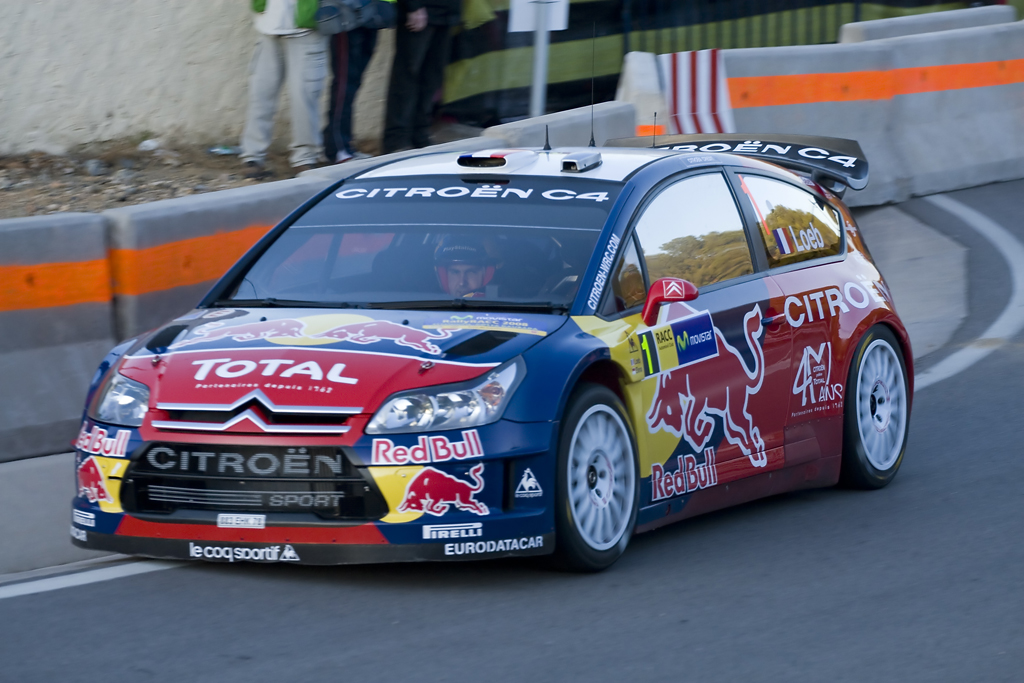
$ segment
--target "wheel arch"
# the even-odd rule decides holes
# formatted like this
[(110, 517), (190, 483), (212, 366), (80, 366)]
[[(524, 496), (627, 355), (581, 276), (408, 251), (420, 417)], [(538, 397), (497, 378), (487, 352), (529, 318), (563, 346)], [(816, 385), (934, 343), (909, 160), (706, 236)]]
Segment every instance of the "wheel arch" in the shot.
[(559, 402), (558, 414), (559, 422), (563, 420), (570, 399), (581, 385), (587, 383), (599, 384), (608, 388), (619, 398), (625, 408), (635, 431), (635, 416), (631, 413), (625, 390), (626, 378), (624, 370), (607, 354), (591, 354), (580, 363), (570, 380), (566, 385)]
[(886, 327), (895, 337), (905, 365), (907, 374), (908, 404), (912, 411), (914, 391), (914, 367), (911, 344), (908, 333), (900, 320), (893, 315), (878, 317), (872, 317), (865, 319), (859, 327), (855, 336), (851, 341), (843, 364), (846, 370), (846, 376), (848, 377), (856, 356), (855, 352), (863, 338), (872, 327), (879, 325)]

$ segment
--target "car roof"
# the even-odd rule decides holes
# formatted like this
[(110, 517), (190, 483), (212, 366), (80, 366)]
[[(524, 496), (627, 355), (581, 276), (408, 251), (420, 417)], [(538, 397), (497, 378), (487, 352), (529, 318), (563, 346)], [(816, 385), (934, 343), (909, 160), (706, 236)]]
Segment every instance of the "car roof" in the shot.
[[(496, 148), (473, 152), (450, 152), (428, 153), (388, 163), (355, 175), (347, 180), (363, 180), (405, 177), (458, 175), (515, 177), (522, 176), (559, 178), (564, 181), (583, 180), (600, 180), (624, 183), (636, 172), (654, 162), (672, 157), (688, 157), (688, 170), (711, 166), (739, 166), (773, 173), (806, 185), (806, 180), (801, 174), (768, 161), (734, 153), (690, 152), (663, 148), (579, 147), (546, 150), (535, 148)], [(562, 167), (562, 161), (596, 153), (600, 155), (601, 164), (582, 172), (565, 172)], [(482, 160), (504, 157), (509, 163), (493, 167), (469, 167), (465, 165), (467, 157)], [(822, 194), (815, 182), (807, 188)]]
[[(673, 150), (622, 148), (597, 148), (579, 147), (548, 150), (523, 148), (514, 149), (498, 148), (469, 153), (445, 152), (426, 154), (396, 161), (359, 174), (355, 179), (365, 179), (433, 175), (463, 175), (542, 176), (568, 178), (577, 177), (595, 180), (623, 182), (637, 170), (658, 159), (679, 154)], [(602, 163), (592, 169), (578, 173), (562, 171), (562, 163), (566, 158), (599, 153)], [(503, 159), (507, 161), (504, 165), (490, 167), (465, 165), (478, 160), (482, 163), (488, 159)]]

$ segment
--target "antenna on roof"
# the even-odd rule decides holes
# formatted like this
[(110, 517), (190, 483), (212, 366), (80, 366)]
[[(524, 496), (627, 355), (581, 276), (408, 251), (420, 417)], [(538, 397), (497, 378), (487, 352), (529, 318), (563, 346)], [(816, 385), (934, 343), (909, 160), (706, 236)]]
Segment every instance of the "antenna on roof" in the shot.
[(652, 127), (652, 148), (654, 148), (656, 144), (657, 120), (657, 112), (654, 112), (654, 124)]
[(592, 68), (591, 91), (591, 133), (589, 147), (596, 147), (594, 135), (594, 97), (596, 69), (596, 20), (593, 24), (592, 51)]
[(542, 151), (551, 151), (551, 148), (549, 140), (549, 133), (548, 126), (546, 123), (545, 128), (545, 143)]

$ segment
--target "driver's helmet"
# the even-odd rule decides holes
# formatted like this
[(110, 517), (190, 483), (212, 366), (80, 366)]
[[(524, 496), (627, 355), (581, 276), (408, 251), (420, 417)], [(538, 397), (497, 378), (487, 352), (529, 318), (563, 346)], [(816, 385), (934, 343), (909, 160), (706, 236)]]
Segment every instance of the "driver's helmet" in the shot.
[(456, 265), (473, 265), (483, 267), (485, 271), (482, 280), (481, 288), (486, 286), (493, 279), (495, 271), (495, 261), (488, 253), (482, 241), (471, 236), (461, 235), (446, 235), (441, 241), (435, 251), (434, 256), (435, 267), (440, 286), (445, 293), (451, 294), (448, 281), (448, 267)]

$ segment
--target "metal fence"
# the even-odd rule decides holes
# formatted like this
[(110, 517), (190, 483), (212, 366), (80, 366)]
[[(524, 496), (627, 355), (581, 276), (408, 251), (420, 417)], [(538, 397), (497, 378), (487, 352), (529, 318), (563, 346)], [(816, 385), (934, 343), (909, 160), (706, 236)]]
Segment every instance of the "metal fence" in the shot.
[[(713, 48), (735, 48), (836, 43), (840, 27), (844, 23), (963, 8), (997, 2), (938, 2), (926, 0), (877, 0), (873, 2), (822, 0), (572, 0), (568, 30), (552, 33), (547, 106), (551, 112), (589, 104), (592, 84), (597, 102), (613, 99), (624, 54), (633, 51), (664, 53)], [(488, 125), (525, 116), (528, 110), (533, 34), (507, 32), (508, 0), (480, 0), (491, 5), (493, 19), (471, 29), (460, 30), (455, 37), (444, 88), (444, 114), (476, 125)]]
[(843, 23), (1002, 3), (997, 0), (982, 2), (938, 3), (926, 0), (902, 0), (866, 3), (861, 0), (846, 2), (817, 0), (622, 0), (623, 53), (635, 50), (659, 53), (711, 48), (731, 48), (830, 43), (837, 42), (839, 28)]

